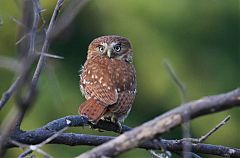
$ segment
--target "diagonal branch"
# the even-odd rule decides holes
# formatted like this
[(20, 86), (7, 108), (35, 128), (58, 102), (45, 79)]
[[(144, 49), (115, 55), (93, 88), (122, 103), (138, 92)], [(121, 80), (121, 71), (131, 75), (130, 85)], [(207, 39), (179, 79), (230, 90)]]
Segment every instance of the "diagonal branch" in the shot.
[(65, 29), (72, 23), (74, 19), (77, 15), (80, 10), (86, 5), (89, 0), (71, 0), (67, 7), (66, 7), (64, 12), (60, 18), (58, 19), (56, 27), (54, 30), (52, 37), (55, 38)]
[[(64, 0), (58, 0), (52, 16), (47, 30), (46, 33), (45, 42), (44, 40), (43, 46), (41, 52), (47, 53), (48, 51), (49, 45), (51, 40), (52, 32), (55, 26), (57, 17), (60, 11), (60, 9), (63, 4)], [(32, 88), (36, 88), (38, 80), (45, 64), (46, 62), (46, 56), (42, 55), (41, 55), (37, 65), (37, 67), (34, 73), (32, 80)]]
[(99, 158), (103, 156), (109, 157), (113, 157), (118, 155), (126, 151), (141, 145), (145, 142), (154, 138), (155, 136), (160, 135), (168, 131), (172, 128), (180, 124), (184, 121), (183, 119), (187, 114), (192, 119), (200, 116), (220, 111), (240, 105), (240, 89), (236, 89), (236, 90), (223, 94), (213, 96), (205, 97), (201, 99), (194, 101), (186, 103), (164, 114), (157, 117), (151, 121), (147, 122), (140, 126), (135, 128), (130, 131), (126, 132), (118, 137), (91, 150), (85, 153), (78, 156), (78, 158)]

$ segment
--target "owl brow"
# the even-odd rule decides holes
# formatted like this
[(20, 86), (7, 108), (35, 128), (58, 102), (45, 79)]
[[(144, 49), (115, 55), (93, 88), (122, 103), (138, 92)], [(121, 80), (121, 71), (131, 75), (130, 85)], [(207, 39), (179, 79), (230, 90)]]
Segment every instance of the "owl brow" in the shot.
[(117, 45), (122, 46), (122, 44), (123, 43), (119, 42), (114, 45)]
[(98, 44), (97, 47), (100, 48), (98, 47), (103, 47), (103, 45), (102, 44)]

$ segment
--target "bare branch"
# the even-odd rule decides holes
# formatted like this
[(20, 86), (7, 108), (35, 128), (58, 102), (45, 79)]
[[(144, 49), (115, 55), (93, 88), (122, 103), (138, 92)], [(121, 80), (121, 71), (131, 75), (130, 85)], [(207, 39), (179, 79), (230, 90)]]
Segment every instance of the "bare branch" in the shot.
[(0, 56), (0, 67), (2, 67), (10, 70), (16, 73), (18, 73), (22, 70), (22, 66), (21, 63), (18, 63), (20, 62), (12, 58), (4, 56)]
[(217, 125), (204, 135), (199, 138), (200, 139), (192, 138), (184, 138), (179, 141), (187, 141), (195, 143), (202, 143), (204, 141), (210, 136), (214, 133), (224, 125), (230, 120), (230, 115), (228, 116)]
[[(213, 96), (205, 97), (201, 99), (184, 104), (140, 126), (133, 129), (123, 126), (125, 133), (116, 138), (103, 136), (95, 136), (79, 134), (66, 134), (62, 133), (49, 143), (57, 143), (69, 145), (96, 145), (103, 144), (80, 156), (81, 157), (95, 157), (108, 156), (110, 157), (118, 155), (124, 151), (129, 150), (135, 147), (142, 147), (146, 149), (160, 149), (162, 144), (155, 145), (159, 142), (149, 141), (153, 138), (169, 130), (173, 127), (179, 125), (183, 120), (184, 114), (190, 115), (192, 119), (196, 117), (231, 108), (240, 105), (240, 89), (236, 89), (236, 90), (223, 94)], [(33, 131), (24, 132), (22, 131), (16, 131), (11, 136), (12, 140), (25, 144), (36, 144), (41, 143), (56, 133), (56, 132), (65, 127), (80, 126), (91, 124), (86, 117), (78, 116), (66, 116), (66, 117), (55, 120), (40, 128)], [(230, 148), (224, 147), (205, 144), (198, 143), (196, 144), (192, 144), (192, 152), (199, 153), (203, 153), (221, 155), (234, 155), (233, 157), (240, 154), (239, 149)], [(163, 143), (171, 143), (164, 145), (168, 151), (172, 151), (174, 146), (174, 151), (182, 151), (182, 146), (190, 142), (184, 141), (166, 141)], [(109, 130), (117, 132), (118, 130), (118, 126), (109, 122), (101, 121), (93, 127)], [(6, 148), (12, 147), (14, 145), (9, 143)], [(69, 119), (70, 124), (67, 123)]]
[[(28, 149), (18, 156), (21, 158), (27, 156), (27, 155), (32, 153), (32, 151), (35, 151), (47, 157), (53, 157), (51, 156), (47, 153), (41, 149), (40, 148), (42, 147), (46, 144), (53, 140), (66, 130), (68, 129), (68, 125), (67, 127), (65, 127), (59, 131), (55, 133), (51, 136), (42, 142), (36, 145), (30, 145)], [(67, 120), (67, 124), (69, 124), (72, 122), (68, 121)]]
[(171, 77), (171, 78), (174, 82), (179, 90), (181, 97), (182, 104), (183, 103), (187, 101), (187, 90), (186, 86), (182, 83), (172, 67), (170, 63), (166, 60), (164, 61), (164, 65), (167, 71)]
[(30, 33), (27, 33), (25, 34), (16, 41), (15, 44), (16, 45), (20, 44), (20, 43), (30, 35)]
[(20, 21), (14, 17), (11, 17), (11, 20), (17, 24), (17, 25), (22, 27), (27, 28), (27, 26)]
[(57, 59), (64, 59), (64, 57), (60, 56), (47, 53), (39, 52), (35, 53), (38, 55), (43, 55), (43, 56)]
[[(84, 145), (93, 146), (97, 146), (115, 139), (114, 138), (116, 137), (104, 136), (100, 136), (83, 134), (67, 133), (62, 133), (49, 143), (50, 144), (62, 144), (71, 146)], [(240, 155), (240, 149), (238, 149), (227, 147), (215, 145), (205, 144), (199, 143), (197, 144), (192, 144), (192, 152), (205, 154), (216, 155), (224, 157), (239, 157)], [(38, 144), (50, 137), (56, 132), (41, 128), (33, 131), (26, 132), (22, 132), (15, 135), (11, 138), (17, 141), (27, 144)], [(148, 149), (160, 149), (162, 145), (164, 145), (168, 151), (176, 152), (179, 151), (183, 151), (183, 144), (187, 142), (182, 142), (178, 140), (165, 140), (161, 139), (161, 143), (159, 142), (148, 141), (139, 146), (139, 148), (150, 150)], [(13, 147), (16, 145), (11, 144), (10, 143), (8, 147)]]
[(203, 142), (204, 141), (211, 135), (224, 125), (229, 121), (230, 117), (230, 115), (228, 116), (223, 120), (216, 126), (212, 129), (206, 134), (199, 139), (199, 142)]
[[(37, 83), (41, 72), (45, 64), (45, 56), (41, 55), (36, 69), (31, 83), (31, 86), (26, 97), (25, 98), (21, 96), (21, 93), (17, 93), (17, 106), (16, 110), (13, 108), (14, 113), (8, 113), (12, 116), (10, 121), (6, 120), (2, 122), (7, 122), (4, 126), (1, 132), (0, 151), (0, 157), (4, 155), (5, 153), (5, 144), (12, 132), (20, 128), (20, 125), (25, 114), (25, 113), (31, 104), (32, 105), (35, 98), (37, 87)], [(38, 23), (39, 19), (40, 10), (41, 10), (37, 0), (33, 0), (35, 14), (34, 19), (35, 19), (33, 25), (32, 32), (30, 38), (30, 43), (29, 52), (30, 52), (25, 59), (26, 65), (23, 70), (21, 75), (17, 79), (7, 92), (9, 93), (4, 93), (3, 100), (3, 102), (1, 99), (1, 109), (4, 105), (22, 82), (27, 81), (26, 78), (31, 73), (27, 73), (32, 64), (34, 58), (33, 54), (35, 51), (35, 36)], [(58, 0), (54, 11), (48, 28), (46, 34), (45, 40), (42, 48), (42, 52), (47, 52), (48, 50), (50, 40), (50, 36), (55, 25), (55, 22), (60, 9), (62, 5), (64, 0)], [(17, 91), (21, 92), (22, 87)], [(45, 154), (44, 151), (38, 150), (44, 154)]]
[[(51, 40), (51, 37), (53, 29), (55, 26), (57, 17), (60, 11), (60, 9), (63, 4), (64, 0), (58, 0), (52, 16), (50, 22), (50, 23), (46, 32), (46, 35), (41, 52), (48, 52), (49, 45)], [(41, 71), (42, 71), (46, 61), (46, 57), (43, 55), (41, 55), (35, 71), (32, 79), (32, 88), (36, 88), (38, 80), (40, 76)]]
[[(181, 81), (175, 72), (169, 61), (165, 60), (164, 63), (164, 65), (171, 77), (171, 78), (174, 82), (180, 93), (181, 98), (181, 102), (182, 104), (186, 102), (187, 102), (187, 89), (185, 85)], [(182, 132), (183, 138), (187, 138), (191, 137), (190, 128), (189, 116), (186, 115), (186, 116), (182, 125)], [(188, 146), (184, 146), (183, 157), (187, 158), (191, 158), (191, 155), (193, 154), (189, 154), (191, 150), (191, 146), (189, 144)]]
[(38, 0), (32, 0), (34, 11), (34, 19), (31, 31), (30, 38), (30, 42), (29, 53), (28, 51), (29, 55), (31, 54), (34, 54), (35, 50), (35, 39), (38, 26), (40, 13), (41, 10), (40, 5)]
[(78, 158), (97, 158), (103, 156), (112, 157), (120, 154), (126, 151), (136, 147), (142, 144), (147, 141), (152, 139), (156, 136), (158, 136), (168, 131), (172, 128), (180, 124), (184, 121), (183, 119), (187, 114), (192, 119), (200, 116), (215, 112), (220, 111), (236, 106), (240, 106), (240, 88), (233, 91), (223, 94), (213, 96), (205, 97), (201, 99), (184, 104), (148, 122), (147, 122), (140, 126), (135, 128), (130, 131), (124, 133), (118, 137), (113, 140), (103, 144), (95, 148), (90, 151), (78, 156)]
[(54, 38), (58, 36), (61, 32), (69, 26), (77, 15), (80, 10), (86, 5), (89, 0), (71, 0), (69, 4), (60, 18), (58, 19), (56, 27), (54, 30), (52, 37)]
[[(36, 59), (32, 57), (34, 56), (30, 56), (23, 60), (23, 63), (25, 63), (25, 69), (10, 87), (3, 95), (0, 101), (0, 111), (16, 90), (19, 85), (21, 85), (21, 83), (23, 79), (26, 76), (27, 72), (31, 66), (34, 59)], [(58, 0), (57, 4), (54, 11), (48, 28), (46, 33), (46, 37), (41, 52), (47, 52), (49, 46), (51, 34), (56, 22), (56, 19), (58, 15), (60, 9), (62, 5), (64, 0)], [(36, 30), (38, 23), (39, 19), (39, 15), (41, 11), (38, 0), (33, 0), (34, 6), (35, 15), (34, 20), (35, 18), (34, 23), (32, 29), (30, 45), (30, 49), (29, 50), (30, 52), (34, 52), (35, 50), (35, 46), (34, 48)], [(33, 77), (32, 80), (32, 84), (31, 89), (36, 89), (37, 83), (40, 76), (40, 74), (45, 64), (46, 57), (44, 56), (46, 55), (41, 54), (38, 64)], [(16, 23), (22, 26), (26, 27), (26, 26), (14, 18), (12, 18)], [(31, 54), (33, 53), (28, 53)]]
[(18, 158), (24, 158), (28, 155), (32, 153), (32, 151), (33, 150), (29, 149), (25, 151), (18, 156)]

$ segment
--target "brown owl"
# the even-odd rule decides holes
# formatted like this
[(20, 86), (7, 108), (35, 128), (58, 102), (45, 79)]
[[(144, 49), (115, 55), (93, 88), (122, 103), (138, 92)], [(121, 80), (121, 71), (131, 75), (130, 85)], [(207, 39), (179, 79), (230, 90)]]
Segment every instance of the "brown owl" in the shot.
[(133, 64), (132, 63), (132, 58), (133, 54), (131, 45), (128, 39), (120, 36), (112, 35), (104, 36), (94, 39), (90, 44), (88, 48), (88, 54), (87, 59), (81, 71), (80, 78), (80, 88), (83, 94), (87, 100), (80, 105), (79, 111), (80, 115), (85, 116), (93, 123), (97, 123), (101, 119), (106, 119), (112, 122), (120, 124), (128, 115), (131, 109), (136, 93), (136, 72)]

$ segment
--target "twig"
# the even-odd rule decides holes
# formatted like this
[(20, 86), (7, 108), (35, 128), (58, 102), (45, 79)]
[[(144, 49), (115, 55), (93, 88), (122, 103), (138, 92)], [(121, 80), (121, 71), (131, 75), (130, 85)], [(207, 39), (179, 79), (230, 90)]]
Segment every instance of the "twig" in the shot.
[(10, 70), (16, 73), (17, 73), (21, 72), (22, 68), (22, 64), (18, 61), (12, 58), (4, 56), (0, 56), (0, 67), (2, 67)]
[(30, 55), (34, 54), (35, 50), (35, 39), (38, 25), (39, 21), (39, 19), (41, 8), (38, 0), (32, 0), (34, 13), (34, 19), (31, 31), (30, 38), (30, 43), (29, 50), (28, 54)]
[[(182, 104), (186, 102), (187, 102), (187, 89), (185, 85), (181, 81), (175, 72), (169, 61), (165, 60), (164, 63), (164, 65), (168, 73), (170, 74), (171, 78), (174, 82), (179, 91), (181, 98), (181, 102)], [(189, 116), (187, 114), (182, 125), (182, 134), (184, 138), (187, 137), (191, 137), (190, 130)], [(191, 152), (191, 147), (189, 144), (188, 146), (184, 146), (183, 155), (184, 158), (191, 158), (188, 153)]]
[[(41, 52), (45, 52), (44, 53), (48, 52), (49, 45), (51, 40), (51, 37), (53, 29), (55, 26), (57, 17), (60, 11), (60, 9), (63, 4), (64, 0), (58, 0), (52, 16), (50, 22), (50, 23), (46, 32), (46, 35)], [(32, 79), (32, 88), (36, 88), (38, 80), (40, 76), (40, 74), (42, 71), (46, 61), (46, 57), (43, 55), (41, 55), (35, 71)]]
[(29, 149), (25, 151), (18, 156), (18, 158), (25, 158), (25, 157), (33, 152), (31, 149)]
[(130, 131), (124, 133), (118, 137), (91, 150), (90, 151), (78, 156), (78, 158), (97, 158), (103, 156), (111, 157), (116, 156), (126, 151), (136, 147), (149, 140), (153, 139), (156, 135), (160, 135), (168, 131), (172, 128), (180, 124), (184, 121), (184, 116), (189, 115), (191, 119), (196, 118), (196, 117), (223, 110), (231, 107), (240, 105), (240, 88), (228, 93), (212, 96), (211, 96), (187, 103), (176, 108), (148, 122), (147, 122), (140, 126), (135, 128)]
[(15, 92), (17, 86), (18, 88), (18, 86), (20, 82), (20, 78), (19, 76), (9, 88), (7, 91), (2, 94), (2, 97), (0, 101), (0, 111), (7, 102), (12, 95), (14, 91)]
[(187, 90), (186, 87), (181, 81), (175, 72), (170, 63), (166, 60), (164, 61), (164, 65), (167, 71), (171, 77), (171, 78), (174, 82), (179, 90), (181, 97), (182, 104), (183, 103), (187, 101), (187, 92), (186, 94)]
[(18, 45), (20, 43), (30, 35), (30, 33), (27, 33), (25, 34), (21, 37), (15, 42), (15, 45)]
[(43, 56), (57, 59), (64, 59), (64, 57), (60, 56), (47, 53), (39, 52), (35, 53), (38, 55), (43, 55)]
[(184, 138), (179, 141), (188, 141), (194, 143), (202, 143), (204, 141), (210, 136), (214, 133), (229, 121), (231, 116), (229, 115), (217, 125), (204, 135), (197, 139), (195, 138)]
[[(40, 148), (46, 144), (53, 140), (66, 130), (68, 129), (68, 125), (67, 127), (65, 127), (48, 138), (40, 143), (36, 145), (30, 145), (28, 149), (19, 155), (19, 158), (22, 158), (27, 156), (27, 155), (32, 153), (32, 151), (35, 151), (47, 157), (52, 157), (52, 156), (45, 152), (41, 149)], [(70, 124), (70, 122), (67, 122), (67, 124)]]
[(16, 17), (11, 17), (11, 20), (17, 24), (18, 25), (25, 28), (29, 28), (27, 26), (20, 21), (15, 18)]
[(216, 126), (212, 129), (205, 135), (200, 138), (199, 141), (199, 142), (203, 142), (204, 141), (215, 132), (229, 121), (230, 117), (230, 115), (228, 116), (223, 120)]
[(77, 15), (80, 10), (86, 5), (89, 0), (71, 0), (61, 17), (58, 19), (56, 27), (54, 30), (53, 35), (52, 33), (52, 38), (54, 38), (58, 36), (61, 32), (69, 26)]

